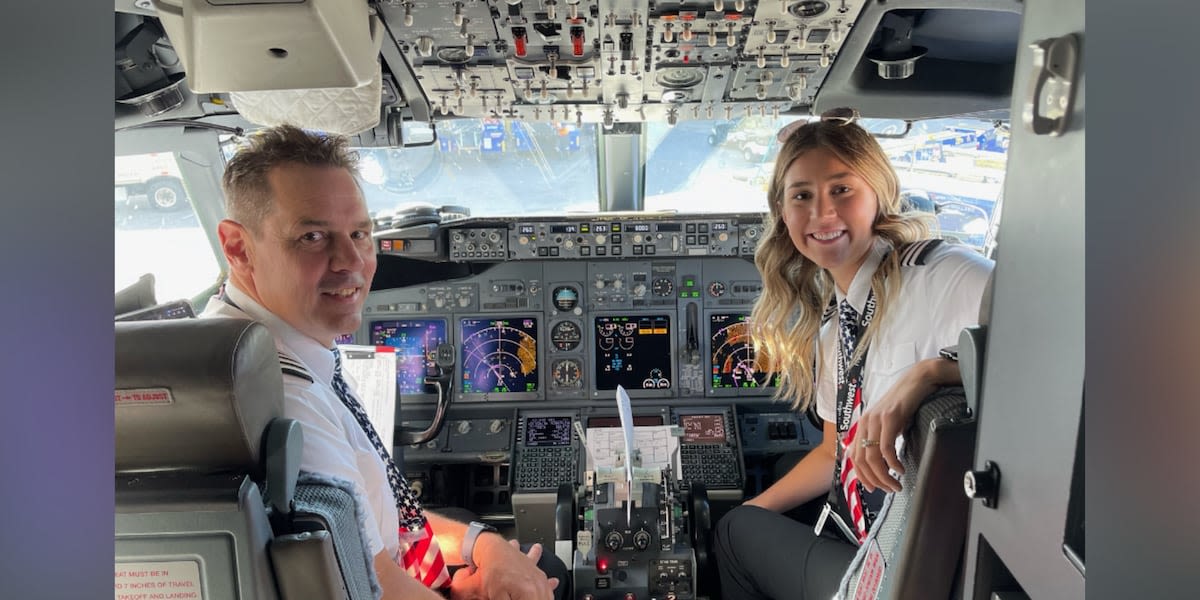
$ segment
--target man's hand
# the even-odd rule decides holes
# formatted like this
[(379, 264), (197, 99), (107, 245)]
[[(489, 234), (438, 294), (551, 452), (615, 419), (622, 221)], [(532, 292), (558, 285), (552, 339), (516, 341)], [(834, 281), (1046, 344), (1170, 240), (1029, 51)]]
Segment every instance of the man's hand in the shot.
[(451, 581), (451, 599), (456, 600), (553, 600), (553, 591), (559, 583), (557, 578), (549, 578), (536, 566), (542, 554), (542, 546), (535, 543), (526, 555), (521, 552), (517, 541), (506, 542), (501, 536), (491, 533), (480, 534), (476, 544), (475, 551), (477, 570), (471, 573), (466, 567), (457, 571)]
[[(900, 474), (905, 472), (896, 452), (896, 440), (908, 425), (923, 401), (940, 386), (962, 381), (956, 363), (939, 358), (920, 361), (909, 368), (884, 396), (865, 410), (860, 417), (854, 439), (849, 451), (860, 481), (868, 491), (873, 492), (877, 487), (893, 493), (901, 489), (900, 482), (888, 473), (889, 468)], [(867, 447), (862, 446), (863, 440), (869, 440), (872, 444)]]

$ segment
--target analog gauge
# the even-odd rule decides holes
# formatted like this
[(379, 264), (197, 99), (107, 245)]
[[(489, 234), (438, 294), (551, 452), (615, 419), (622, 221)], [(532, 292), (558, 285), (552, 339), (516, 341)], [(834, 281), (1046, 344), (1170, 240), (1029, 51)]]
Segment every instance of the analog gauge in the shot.
[(562, 351), (570, 351), (576, 348), (580, 344), (582, 337), (582, 331), (578, 324), (572, 321), (562, 321), (554, 325), (551, 332), (551, 340), (555, 349)]
[(673, 283), (671, 279), (667, 278), (656, 278), (652, 284), (652, 291), (655, 296), (664, 297), (670, 296), (673, 291)]
[(568, 312), (574, 309), (578, 302), (579, 297), (578, 292), (575, 288), (568, 286), (557, 287), (553, 292), (553, 303), (558, 310), (564, 312)]
[(713, 297), (721, 297), (726, 292), (726, 287), (723, 283), (719, 281), (715, 281), (709, 285), (708, 290), (709, 294)]
[(580, 386), (581, 365), (576, 359), (566, 359), (555, 362), (552, 369), (554, 381), (556, 386), (562, 388), (576, 388)]

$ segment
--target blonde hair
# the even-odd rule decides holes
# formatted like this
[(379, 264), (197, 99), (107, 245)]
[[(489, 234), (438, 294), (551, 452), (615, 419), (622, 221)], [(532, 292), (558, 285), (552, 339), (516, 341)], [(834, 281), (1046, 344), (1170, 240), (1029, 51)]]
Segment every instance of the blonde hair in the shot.
[[(878, 210), (872, 229), (875, 236), (894, 247), (925, 238), (929, 233), (929, 216), (922, 213), (901, 213), (898, 178), (885, 153), (872, 135), (849, 119), (823, 119), (804, 124), (786, 136), (779, 152), (768, 190), (769, 213), (764, 221), (764, 234), (755, 252), (755, 263), (762, 277), (763, 290), (753, 309), (750, 320), (758, 361), (763, 368), (780, 373), (782, 381), (775, 394), (775, 398), (791, 398), (793, 409), (805, 411), (815, 396), (815, 376), (825, 368), (817, 343), (824, 313), (834, 297), (834, 283), (829, 273), (802, 255), (796, 248), (781, 217), (785, 173), (795, 159), (811, 149), (825, 149), (865, 180), (878, 198)], [(875, 272), (870, 283), (876, 299), (876, 311), (852, 360), (859, 359), (886, 319), (890, 302), (899, 284), (899, 252), (891, 252)]]
[(263, 129), (251, 134), (244, 144), (228, 162), (222, 178), (222, 186), (225, 197), (226, 216), (256, 232), (273, 205), (271, 191), (267, 175), (271, 169), (288, 164), (296, 164), (347, 169), (352, 175), (357, 176), (358, 154), (350, 149), (348, 139), (341, 136), (313, 133), (288, 124)]

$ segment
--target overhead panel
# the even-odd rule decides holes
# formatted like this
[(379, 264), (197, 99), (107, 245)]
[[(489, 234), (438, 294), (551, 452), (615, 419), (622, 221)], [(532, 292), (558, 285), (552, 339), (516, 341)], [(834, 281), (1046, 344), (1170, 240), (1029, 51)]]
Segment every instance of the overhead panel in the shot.
[(528, 120), (599, 122), (607, 126), (626, 121), (715, 119), (797, 112), (805, 114), (864, 4), (861, 0), (674, 1), (584, 0), (462, 0), (454, 2), (382, 2), (379, 10), (434, 109), (445, 115), (478, 118), (518, 117)]

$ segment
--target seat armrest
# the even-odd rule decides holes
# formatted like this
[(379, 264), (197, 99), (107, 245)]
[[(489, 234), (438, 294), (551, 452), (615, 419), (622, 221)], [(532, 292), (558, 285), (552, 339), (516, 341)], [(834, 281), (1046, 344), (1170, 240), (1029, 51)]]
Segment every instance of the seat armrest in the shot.
[(347, 598), (348, 594), (337, 563), (332, 540), (328, 531), (321, 530), (280, 536), (271, 540), (269, 548), (281, 600), (299, 600), (311, 598)]
[(964, 328), (960, 334), (958, 348), (958, 362), (960, 370), (968, 414), (976, 415), (979, 408), (979, 402), (983, 385), (982, 381), (987, 333), (987, 326), (981, 325)]

